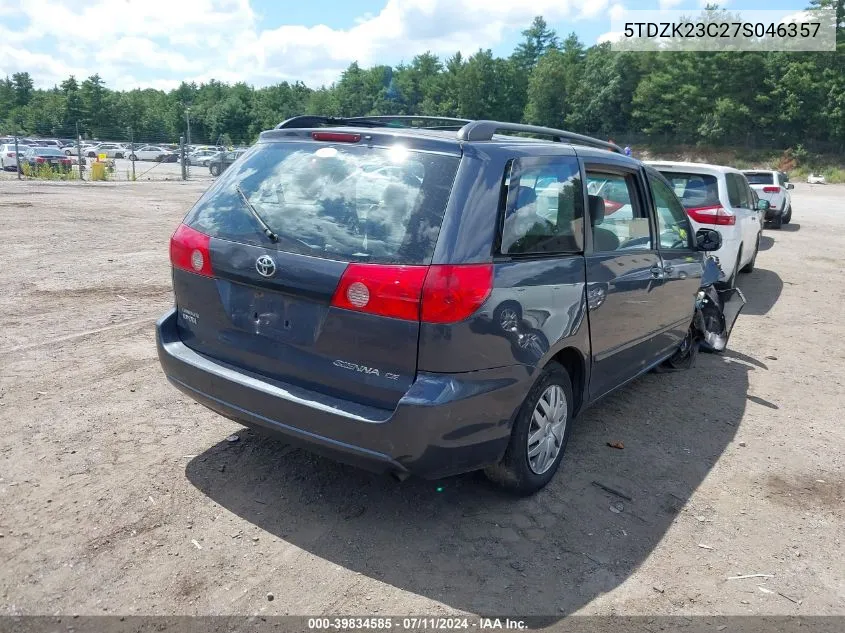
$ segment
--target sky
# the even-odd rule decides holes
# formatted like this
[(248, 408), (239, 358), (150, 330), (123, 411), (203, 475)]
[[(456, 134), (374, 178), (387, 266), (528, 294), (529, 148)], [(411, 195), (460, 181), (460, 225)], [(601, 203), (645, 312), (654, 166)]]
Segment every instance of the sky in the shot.
[[(364, 66), (409, 62), (415, 55), (429, 51), (444, 57), (459, 51), (466, 56), (482, 48), (503, 56), (510, 54), (535, 15), (542, 15), (562, 37), (574, 31), (586, 45), (594, 44), (610, 30), (611, 14), (622, 9), (698, 9), (706, 0), (144, 0), (0, 0), (0, 77), (27, 70), (39, 88), (50, 88), (73, 74), (79, 80), (98, 72), (110, 88), (124, 90), (150, 87), (168, 90), (177, 87), (181, 81), (242, 81), (258, 87), (285, 81), (302, 81), (313, 88), (333, 83), (353, 60)], [(803, 9), (805, 0), (724, 0), (719, 4), (730, 9)]]

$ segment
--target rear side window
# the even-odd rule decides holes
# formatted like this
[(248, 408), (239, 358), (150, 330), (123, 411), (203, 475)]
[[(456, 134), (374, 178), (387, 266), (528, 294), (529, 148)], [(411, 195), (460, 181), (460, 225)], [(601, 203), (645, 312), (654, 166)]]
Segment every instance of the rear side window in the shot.
[(730, 205), (735, 208), (750, 208), (750, 202), (746, 182), (744, 178), (734, 173), (727, 173), (726, 178)]
[(574, 156), (536, 157), (515, 159), (510, 162), (505, 187), (505, 206), (501, 228), (501, 254), (532, 254), (576, 252), (583, 250), (583, 192), (578, 161)]
[[(332, 259), (381, 263), (424, 264), (430, 263), (458, 166), (459, 157), (411, 151), (402, 147), (378, 148), (341, 143), (281, 142), (259, 144), (223, 174), (216, 184), (197, 204), (184, 222), (210, 236), (239, 242), (275, 247), (285, 251)], [(238, 187), (280, 239), (274, 246), (263, 233), (260, 225), (251, 214), (238, 191)]]
[(776, 184), (774, 181), (774, 174), (770, 172), (746, 172), (745, 175), (750, 185), (769, 185)]
[(661, 173), (668, 181), (683, 205), (686, 209), (719, 206), (720, 204), (717, 177), (707, 174), (685, 173), (678, 172), (662, 171)]

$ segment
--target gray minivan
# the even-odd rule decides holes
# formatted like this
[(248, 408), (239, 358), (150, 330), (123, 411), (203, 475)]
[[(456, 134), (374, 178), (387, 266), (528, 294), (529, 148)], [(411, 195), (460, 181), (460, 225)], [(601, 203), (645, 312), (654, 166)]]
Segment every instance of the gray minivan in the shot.
[(701, 335), (693, 322), (701, 287), (703, 251), (720, 247), (719, 232), (705, 229), (694, 235), (683, 207), (664, 178), (609, 143), (560, 130), (499, 122), (417, 117), (368, 117), (340, 119), (306, 116), (280, 123), (228, 169), (187, 214), (170, 241), (175, 306), (157, 322), (158, 354), (167, 378), (190, 397), (233, 420), (279, 433), (293, 443), (374, 470), (436, 478), (483, 468), (494, 481), (524, 494), (536, 491), (550, 480), (560, 464), (575, 415), (587, 405), (652, 368), (662, 365), (681, 366), (695, 353)]

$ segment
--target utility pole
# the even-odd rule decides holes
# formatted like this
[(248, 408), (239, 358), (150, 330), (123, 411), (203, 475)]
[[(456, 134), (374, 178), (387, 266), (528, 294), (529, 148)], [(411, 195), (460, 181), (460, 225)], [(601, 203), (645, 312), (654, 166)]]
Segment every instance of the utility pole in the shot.
[[(190, 120), (190, 107), (188, 106), (185, 111), (186, 121), (186, 126), (187, 150), (189, 153), (191, 143)], [(183, 171), (186, 177), (190, 174), (190, 165), (186, 159), (183, 165)]]
[(182, 180), (187, 180), (186, 162), (185, 149), (185, 137), (180, 137), (179, 141), (180, 145), (181, 171), (182, 176)]
[(18, 137), (16, 132), (14, 139), (15, 141), (15, 147), (16, 167), (17, 177), (19, 181), (21, 178), (20, 160), (18, 146)]
[(83, 175), (84, 167), (85, 163), (83, 161), (82, 152), (81, 137), (79, 131), (79, 126), (77, 120), (76, 125), (77, 154), (78, 159), (78, 163), (79, 179), (83, 181)]
[(135, 182), (136, 178), (135, 168), (134, 151), (134, 133), (131, 127), (129, 131), (130, 133), (130, 157), (132, 172), (132, 181)]

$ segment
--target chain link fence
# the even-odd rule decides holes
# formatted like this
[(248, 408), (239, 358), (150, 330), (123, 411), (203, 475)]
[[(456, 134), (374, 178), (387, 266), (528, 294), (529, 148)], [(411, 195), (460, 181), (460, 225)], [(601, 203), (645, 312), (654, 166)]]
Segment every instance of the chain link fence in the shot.
[(136, 137), (132, 130), (117, 129), (98, 134), (96, 138), (76, 133), (52, 136), (30, 135), (17, 130), (0, 130), (0, 179), (82, 180), (87, 181), (128, 181), (212, 180), (227, 167), (231, 153), (239, 148), (224, 143), (226, 137), (219, 137), (215, 143), (191, 143), (189, 127), (184, 136), (177, 138), (168, 138), (162, 135), (150, 134)]

